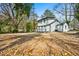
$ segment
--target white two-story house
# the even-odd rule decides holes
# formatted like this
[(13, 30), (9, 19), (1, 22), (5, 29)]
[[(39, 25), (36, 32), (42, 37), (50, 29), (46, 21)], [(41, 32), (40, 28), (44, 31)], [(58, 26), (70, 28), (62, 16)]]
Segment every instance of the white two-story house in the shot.
[(60, 31), (65, 32), (69, 31), (68, 26), (66, 23), (64, 23), (61, 25), (60, 23), (56, 18), (52, 17), (47, 17), (43, 18), (39, 20), (38, 21), (38, 25), (36, 31), (39, 32), (47, 32)]

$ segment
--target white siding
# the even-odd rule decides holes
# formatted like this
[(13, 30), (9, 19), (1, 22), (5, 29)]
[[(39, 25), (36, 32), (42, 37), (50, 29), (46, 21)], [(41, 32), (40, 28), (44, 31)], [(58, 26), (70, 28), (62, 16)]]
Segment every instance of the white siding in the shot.
[(65, 32), (69, 31), (69, 28), (67, 24), (65, 23), (63, 26), (63, 32)]
[(41, 26), (49, 24), (54, 21), (53, 19), (51, 20), (44, 20), (46, 21), (42, 20), (42, 21), (38, 23), (38, 26)]
[(63, 26), (61, 25), (59, 26), (57, 26), (57, 30), (59, 31), (63, 31)]
[[(55, 30), (62, 31), (62, 32), (66, 32), (69, 31), (68, 25), (65, 23), (63, 25), (58, 25), (60, 23), (54, 20), (54, 19), (50, 19), (50, 20), (42, 20), (42, 21), (38, 22), (38, 27), (37, 27), (37, 31), (39, 31), (39, 32), (52, 32), (55, 31)], [(52, 23), (51, 25), (46, 25)], [(52, 22), (54, 22), (53, 24)], [(45, 24), (46, 26), (44, 26)], [(39, 26), (41, 26), (40, 28)], [(54, 21), (55, 21), (55, 22)], [(57, 25), (58, 25), (58, 26)]]
[(68, 25), (65, 23), (65, 24), (57, 26), (57, 30), (60, 31), (65, 32), (69, 31)]
[(50, 27), (48, 26), (46, 26), (46, 32), (49, 32)]
[(51, 32), (55, 31), (56, 29), (56, 25), (60, 23), (56, 21), (56, 23), (55, 21), (52, 25), (51, 23)]

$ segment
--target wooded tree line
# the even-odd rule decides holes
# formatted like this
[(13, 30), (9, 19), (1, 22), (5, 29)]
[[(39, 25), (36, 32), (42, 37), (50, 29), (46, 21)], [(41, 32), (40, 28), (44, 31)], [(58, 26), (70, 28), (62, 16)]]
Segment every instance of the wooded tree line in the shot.
[[(29, 17), (30, 17), (30, 15), (33, 5), (32, 3), (2, 3), (0, 4), (0, 33), (3, 33), (3, 32), (21, 32), (22, 31), (22, 32), (34, 31), (35, 30), (35, 28), (33, 28), (33, 27), (36, 27), (36, 20), (35, 19), (31, 21), (29, 21)], [(28, 30), (29, 28), (33, 30)], [(32, 27), (32, 26), (34, 26)]]

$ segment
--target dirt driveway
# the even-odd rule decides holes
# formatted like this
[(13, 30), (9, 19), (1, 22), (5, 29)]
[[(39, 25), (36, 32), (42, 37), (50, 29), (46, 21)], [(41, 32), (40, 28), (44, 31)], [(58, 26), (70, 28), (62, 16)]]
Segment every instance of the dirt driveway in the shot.
[(7, 55), (12, 56), (20, 56), (18, 55), (23, 56), (28, 56), (26, 55), (31, 56), (74, 56), (72, 55), (77, 56), (78, 55), (79, 57), (79, 34), (77, 33), (68, 33), (56, 32), (53, 32), (49, 33), (24, 33), (10, 34), (0, 34), (0, 55), (6, 56), (4, 55), (9, 56)]

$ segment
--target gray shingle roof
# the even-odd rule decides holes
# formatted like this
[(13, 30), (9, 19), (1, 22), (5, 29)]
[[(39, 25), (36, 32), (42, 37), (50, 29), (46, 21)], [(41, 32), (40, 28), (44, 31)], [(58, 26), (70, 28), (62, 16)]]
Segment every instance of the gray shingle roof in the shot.
[(38, 20), (38, 22), (41, 22), (43, 20), (54, 19), (56, 18), (53, 17), (45, 17), (43, 18)]

